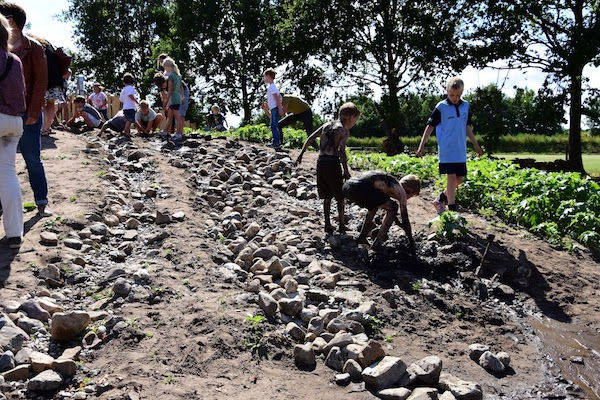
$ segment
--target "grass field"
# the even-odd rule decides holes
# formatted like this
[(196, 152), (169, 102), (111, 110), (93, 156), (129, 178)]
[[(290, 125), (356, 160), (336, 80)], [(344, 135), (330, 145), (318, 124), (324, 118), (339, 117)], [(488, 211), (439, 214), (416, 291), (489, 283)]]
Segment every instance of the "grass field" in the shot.
[[(564, 159), (564, 154), (546, 154), (516, 153), (494, 153), (494, 156), (501, 157), (508, 159), (523, 158), (532, 158), (538, 161), (552, 161), (558, 159)], [(600, 154), (584, 154), (583, 157), (584, 166), (587, 172), (591, 175), (596, 177), (600, 177)]]

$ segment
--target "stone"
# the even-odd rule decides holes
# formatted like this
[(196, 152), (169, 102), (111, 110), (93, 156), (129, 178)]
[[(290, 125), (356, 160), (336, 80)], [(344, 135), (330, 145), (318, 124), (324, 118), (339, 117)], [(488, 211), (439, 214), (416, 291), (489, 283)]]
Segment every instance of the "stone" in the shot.
[(301, 300), (296, 298), (291, 299), (289, 298), (281, 298), (278, 302), (281, 312), (287, 315), (294, 317), (300, 314), (303, 307), (303, 304)]
[(344, 364), (344, 358), (341, 349), (338, 347), (332, 347), (327, 356), (325, 360), (325, 365), (330, 368), (336, 371), (342, 371)]
[(250, 240), (254, 238), (258, 233), (261, 229), (259, 224), (255, 222), (252, 222), (246, 229), (244, 233), (244, 237), (248, 240)]
[(3, 375), (4, 380), (9, 381), (24, 381), (29, 378), (30, 370), (30, 364), (24, 364), (16, 367), (1, 374)]
[(123, 241), (131, 241), (135, 240), (138, 236), (138, 232), (139, 231), (130, 229), (125, 231), (122, 237)]
[(442, 369), (442, 360), (437, 356), (427, 356), (414, 363), (410, 364), (407, 369), (407, 372), (416, 375), (418, 381), (424, 384), (424, 385), (435, 386), (438, 384), (439, 379)]
[(484, 352), (489, 351), (489, 346), (482, 344), (478, 343), (474, 343), (469, 346), (469, 357), (474, 361), (478, 362), (480, 357)]
[(345, 362), (345, 363), (343, 367), (342, 372), (347, 373), (350, 375), (352, 381), (356, 382), (360, 381), (362, 377), (362, 373), (363, 369), (357, 361), (350, 359)]
[(413, 390), (411, 394), (406, 400), (438, 400), (438, 390), (434, 388), (418, 387)]
[(103, 220), (106, 225), (112, 227), (119, 225), (119, 219), (116, 215), (112, 214), (108, 214), (104, 216)]
[(327, 342), (321, 337), (317, 337), (313, 340), (312, 345), (312, 347), (315, 352), (320, 354), (321, 352), (322, 354), (323, 349), (327, 344)]
[(52, 315), (56, 312), (62, 312), (64, 308), (60, 306), (54, 302), (54, 300), (48, 297), (37, 297), (35, 300), (37, 301), (41, 308), (45, 310), (51, 315)]
[(54, 340), (63, 342), (65, 341), (69, 341), (77, 337), (91, 322), (91, 317), (87, 312), (81, 311), (69, 311), (71, 312), (57, 313), (52, 317), (51, 330), (51, 335)]
[(10, 318), (5, 314), (0, 314), (0, 348), (12, 351), (13, 354), (17, 352), (21, 349), (24, 342), (30, 339), (28, 334), (14, 324)]
[(349, 359), (356, 360), (358, 359), (358, 356), (364, 347), (365, 345), (361, 344), (353, 343), (348, 345), (347, 345), (345, 350), (347, 358)]
[(66, 247), (71, 248), (76, 250), (80, 250), (83, 246), (83, 242), (81, 240), (73, 238), (68, 238), (64, 240), (63, 243)]
[(412, 394), (411, 390), (404, 388), (391, 388), (389, 389), (385, 389), (378, 392), (378, 397), (383, 400), (405, 400)]
[(346, 373), (342, 373), (340, 374), (336, 374), (335, 377), (335, 381), (337, 385), (344, 386), (348, 385), (351, 381), (351, 379), (350, 374)]
[(45, 330), (44, 324), (41, 321), (24, 316), (19, 318), (16, 325), (24, 331), (29, 334), (33, 334), (37, 332)]
[(77, 371), (77, 365), (74, 360), (64, 358), (60, 358), (55, 360), (53, 364), (52, 369), (60, 373), (64, 377), (71, 377), (75, 375)]
[(504, 370), (504, 366), (502, 362), (490, 351), (485, 351), (480, 357), (479, 361), (479, 365), (488, 371), (494, 373), (502, 373)]
[(252, 259), (261, 258), (264, 260), (270, 260), (272, 257), (277, 255), (278, 251), (279, 250), (275, 247), (277, 246), (272, 246), (263, 247), (256, 250), (254, 252), (252, 255)]
[(1, 355), (0, 356), (0, 372), (4, 372), (11, 369), (15, 368), (16, 364), (16, 362), (13, 353), (10, 351), (8, 351)]
[(155, 223), (159, 225), (162, 224), (167, 224), (171, 222), (172, 221), (171, 216), (167, 213), (163, 213), (159, 211), (156, 211), (155, 219)]
[(267, 317), (272, 318), (275, 316), (278, 308), (278, 304), (272, 296), (264, 292), (259, 292), (258, 304), (263, 311)]
[(305, 297), (309, 300), (317, 302), (328, 302), (329, 298), (329, 295), (323, 290), (317, 289), (313, 289), (311, 288), (305, 292)]
[(443, 372), (440, 377), (438, 388), (444, 391), (450, 391), (457, 400), (482, 400), (483, 396), (483, 392), (480, 385), (476, 383), (462, 380), (450, 374)]
[(131, 285), (125, 278), (121, 277), (117, 279), (113, 285), (113, 292), (115, 296), (120, 297), (124, 297), (128, 296), (131, 290)]
[(286, 281), (284, 286), (286, 293), (290, 294), (298, 291), (298, 282), (294, 279), (290, 279)]
[(385, 356), (385, 352), (381, 344), (374, 340), (369, 340), (366, 346), (362, 349), (358, 355), (357, 360), (361, 367), (364, 368), (369, 366), (375, 362), (379, 360)]
[(508, 353), (504, 352), (499, 352), (496, 354), (496, 358), (503, 364), (505, 368), (509, 366), (511, 361), (510, 355)]
[(53, 361), (54, 363), (54, 358), (46, 354), (37, 351), (33, 351), (30, 356), (31, 364), (31, 368), (34, 373), (39, 373), (43, 371), (48, 369), (52, 369)]
[(333, 337), (327, 344), (322, 351), (327, 355), (332, 348), (337, 346), (341, 349), (345, 348), (349, 344), (353, 343), (352, 334), (345, 332), (340, 332)]
[(298, 344), (294, 346), (293, 353), (295, 364), (300, 368), (314, 369), (316, 365), (315, 353), (310, 342), (305, 344)]
[(42, 245), (49, 246), (57, 246), (58, 244), (58, 236), (55, 232), (44, 231), (40, 233), (40, 242)]
[(27, 386), (28, 391), (51, 391), (56, 390), (60, 388), (63, 382), (63, 380), (60, 375), (56, 372), (51, 370), (45, 370), (37, 375), (33, 378), (28, 381)]
[(82, 349), (81, 346), (76, 346), (74, 347), (65, 349), (59, 358), (60, 359), (65, 359), (78, 360)]
[(449, 391), (445, 391), (443, 394), (438, 397), (438, 400), (456, 400), (456, 397)]
[(100, 222), (92, 224), (89, 228), (90, 230), (93, 235), (102, 236), (106, 236), (108, 233), (108, 227), (104, 224)]
[(56, 281), (60, 281), (61, 277), (60, 269), (56, 266), (52, 264), (50, 264), (45, 267), (41, 269), (40, 268), (39, 275), (38, 273), (39, 278), (46, 280), (50, 279)]
[(19, 310), (20, 306), (21, 303), (17, 301), (11, 300), (7, 300), (3, 302), (2, 301), (2, 306), (5, 312), (9, 314), (11, 313), (15, 313)]
[(378, 391), (393, 387), (400, 379), (406, 370), (406, 365), (400, 358), (391, 356), (385, 356), (384, 358), (368, 367), (364, 368), (362, 375), (362, 377), (365, 382), (366, 386), (376, 391)]
[(310, 319), (308, 323), (308, 327), (307, 328), (308, 332), (311, 332), (315, 334), (315, 335), (319, 335), (323, 332), (324, 328), (322, 318), (317, 316)]
[(173, 212), (172, 216), (171, 216), (174, 221), (176, 221), (180, 222), (184, 220), (186, 215), (185, 214), (183, 211), (179, 211), (174, 213)]
[(300, 342), (304, 340), (306, 332), (305, 332), (303, 328), (299, 327), (296, 323), (292, 322), (289, 322), (286, 327), (286, 330), (288, 333), (295, 341)]
[(25, 347), (18, 351), (16, 355), (15, 356), (15, 360), (17, 365), (28, 364), (30, 364), (31, 360), (31, 354), (33, 350), (27, 347)]
[(134, 218), (129, 218), (125, 223), (125, 227), (128, 229), (132, 230), (136, 230), (141, 226), (141, 222), (138, 219)]
[(327, 325), (326, 330), (331, 333), (335, 334), (342, 330), (347, 331), (349, 330), (348, 324), (343, 320), (339, 318), (333, 318)]

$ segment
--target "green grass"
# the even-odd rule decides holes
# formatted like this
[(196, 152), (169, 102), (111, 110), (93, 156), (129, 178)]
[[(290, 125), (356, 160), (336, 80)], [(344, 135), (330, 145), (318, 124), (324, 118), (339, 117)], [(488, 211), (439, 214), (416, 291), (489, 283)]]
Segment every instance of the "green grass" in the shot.
[[(543, 154), (521, 153), (502, 153), (493, 155), (504, 158), (511, 160), (517, 158), (532, 158), (538, 161), (546, 162), (549, 161), (553, 161), (557, 159), (564, 159), (564, 154)], [(584, 166), (586, 170), (590, 175), (598, 177), (600, 176), (600, 154), (584, 154), (583, 157)]]

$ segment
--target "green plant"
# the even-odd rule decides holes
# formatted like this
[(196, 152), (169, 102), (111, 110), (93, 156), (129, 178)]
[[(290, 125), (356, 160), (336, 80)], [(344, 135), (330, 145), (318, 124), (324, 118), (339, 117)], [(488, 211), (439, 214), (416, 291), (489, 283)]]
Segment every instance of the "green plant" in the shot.
[(447, 211), (442, 214), (430, 222), (429, 225), (435, 229), (436, 235), (442, 238), (455, 239), (458, 237), (466, 235), (468, 231), (466, 227), (467, 222), (466, 219), (456, 212)]
[(105, 170), (101, 170), (97, 171), (96, 175), (99, 177), (105, 176), (104, 175), (108, 172)]
[(246, 316), (245, 321), (248, 325), (247, 330), (248, 336), (243, 342), (243, 346), (253, 352), (258, 350), (261, 346), (261, 341), (263, 334), (264, 328), (263, 326), (266, 319), (264, 316), (258, 315), (251, 316)]
[(77, 201), (77, 196), (73, 195), (72, 194), (69, 198), (70, 203), (71, 202), (73, 202)]
[(384, 339), (385, 342), (388, 343), (392, 343), (394, 340), (393, 336), (386, 336)]
[(383, 321), (380, 319), (374, 316), (369, 316), (367, 319), (367, 323), (368, 327), (371, 332), (375, 332), (380, 331), (383, 326)]
[(411, 283), (411, 287), (414, 292), (419, 292), (423, 287), (423, 282), (420, 280), (416, 280)]
[(35, 203), (29, 202), (25, 202), (23, 205), (23, 210), (24, 208), (25, 212), (29, 212), (35, 210), (37, 207)]
[(163, 383), (169, 385), (174, 383), (175, 381), (174, 376), (173, 374), (169, 374), (163, 379)]

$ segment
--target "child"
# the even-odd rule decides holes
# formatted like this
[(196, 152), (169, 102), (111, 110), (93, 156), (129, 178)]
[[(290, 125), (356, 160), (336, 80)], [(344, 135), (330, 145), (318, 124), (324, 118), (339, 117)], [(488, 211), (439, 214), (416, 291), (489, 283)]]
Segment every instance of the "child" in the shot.
[(229, 128), (224, 127), (228, 124), (227, 123), (224, 116), (220, 112), (219, 106), (215, 104), (211, 107), (210, 112), (207, 118), (208, 122), (209, 130), (215, 130), (221, 132), (225, 131)]
[(143, 136), (147, 136), (153, 134), (160, 126), (163, 120), (163, 116), (161, 114), (157, 114), (150, 106), (147, 100), (141, 100), (140, 105), (135, 117), (135, 121), (136, 127), (139, 133)]
[(455, 199), (456, 190), (467, 174), (466, 159), (467, 155), (466, 138), (468, 137), (472, 143), (478, 156), (482, 156), (483, 152), (473, 133), (469, 103), (461, 99), (464, 87), (464, 83), (460, 77), (454, 77), (449, 79), (446, 85), (447, 98), (437, 104), (429, 119), (417, 152), (418, 157), (423, 156), (426, 142), (435, 128), (438, 143), (439, 163), (439, 174), (447, 174), (447, 184), (446, 188), (433, 203), (438, 214), (442, 214), (447, 206), (450, 211), (458, 211)]
[[(349, 131), (356, 123), (360, 115), (359, 109), (352, 103), (348, 102), (342, 105), (339, 110), (339, 116), (337, 120), (326, 123), (308, 137), (295, 163), (300, 165), (304, 152), (320, 135), (320, 151), (317, 163), (317, 186), (319, 197), (323, 200), (325, 220), (325, 233), (332, 233), (333, 229), (330, 220), (331, 199), (335, 196), (337, 204), (340, 232), (345, 232), (344, 217), (344, 202), (342, 190), (343, 179), (350, 179), (350, 174), (347, 163), (346, 144), (349, 138)], [(343, 168), (343, 176), (340, 161)]]
[(280, 118), (284, 113), (281, 96), (277, 87), (274, 83), (276, 73), (273, 68), (267, 68), (263, 74), (263, 79), (267, 86), (267, 105), (270, 112), (270, 126), (273, 136), (273, 140), (271, 146), (276, 149), (279, 149), (281, 145), (281, 132), (278, 125)]
[[(75, 133), (81, 133), (99, 127), (101, 124), (102, 118), (98, 110), (86, 104), (86, 99), (82, 96), (76, 96), (74, 100), (74, 108), (75, 108), (73, 117), (67, 121), (66, 125)], [(80, 118), (83, 119), (83, 123), (79, 124), (76, 120)]]
[(136, 91), (133, 85), (134, 81), (133, 75), (129, 73), (125, 73), (122, 80), (124, 87), (120, 94), (120, 100), (123, 104), (123, 113), (126, 119), (125, 130), (124, 128), (123, 135), (130, 137), (130, 132), (131, 124), (135, 122), (136, 107), (139, 103), (136, 97)]
[(168, 104), (169, 113), (166, 125), (168, 128), (174, 118), (175, 122), (175, 127), (176, 133), (172, 136), (173, 141), (181, 141), (182, 139), (184, 121), (179, 112), (183, 98), (183, 92), (181, 82), (181, 78), (179, 70), (173, 59), (167, 57), (163, 62), (163, 66), (167, 75), (167, 80), (168, 92), (166, 98), (166, 107)]
[(90, 104), (102, 114), (104, 121), (108, 120), (107, 107), (108, 109), (108, 100), (106, 95), (103, 91), (104, 88), (98, 83), (93, 83), (93, 93), (89, 95), (87, 100), (89, 104)]

